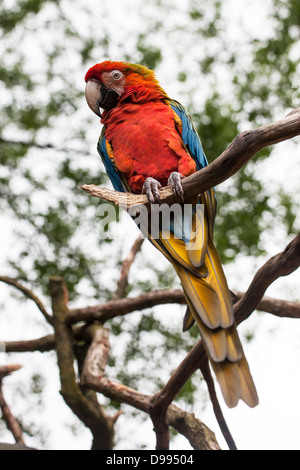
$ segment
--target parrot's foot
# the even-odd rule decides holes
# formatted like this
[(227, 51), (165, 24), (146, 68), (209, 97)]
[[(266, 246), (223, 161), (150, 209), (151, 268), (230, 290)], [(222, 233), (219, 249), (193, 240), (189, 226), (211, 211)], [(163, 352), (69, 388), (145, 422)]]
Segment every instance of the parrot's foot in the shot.
[(183, 177), (180, 172), (172, 172), (168, 179), (168, 184), (171, 188), (173, 192), (176, 196), (180, 197), (183, 203), (184, 201), (184, 193), (181, 181)]
[(151, 177), (148, 177), (145, 181), (142, 190), (142, 194), (146, 194), (148, 201), (152, 204), (156, 203), (160, 203), (160, 199), (159, 190), (162, 187), (160, 183), (155, 179)]

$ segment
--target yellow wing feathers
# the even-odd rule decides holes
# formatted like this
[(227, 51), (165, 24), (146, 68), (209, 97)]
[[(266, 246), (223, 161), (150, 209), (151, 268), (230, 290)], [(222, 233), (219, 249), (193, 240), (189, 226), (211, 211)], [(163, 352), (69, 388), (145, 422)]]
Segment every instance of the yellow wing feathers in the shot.
[(186, 237), (187, 230), (185, 230), (185, 237), (179, 238), (172, 232), (162, 229), (159, 235), (159, 239), (153, 239), (149, 236), (151, 242), (164, 254), (174, 267), (181, 282), (186, 297), (188, 308), (184, 321), (183, 329), (187, 330), (195, 321), (199, 329), (209, 360), (218, 380), (225, 401), (229, 407), (235, 407), (240, 398), (251, 407), (258, 405), (258, 399), (255, 387), (234, 322), (231, 298), (220, 260), (212, 239), (213, 224), (216, 210), (213, 192), (209, 191), (200, 197), (199, 201), (203, 205), (195, 204), (190, 225), (190, 237)]

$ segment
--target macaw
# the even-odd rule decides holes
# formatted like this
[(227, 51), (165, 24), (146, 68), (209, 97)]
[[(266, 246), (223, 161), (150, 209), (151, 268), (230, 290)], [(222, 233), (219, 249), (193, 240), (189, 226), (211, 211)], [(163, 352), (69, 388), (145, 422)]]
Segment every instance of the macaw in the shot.
[[(190, 117), (180, 103), (170, 98), (160, 85), (153, 71), (141, 65), (122, 62), (105, 61), (92, 66), (87, 72), (85, 78), (86, 83), (85, 94), (88, 105), (95, 114), (100, 117), (103, 127), (97, 147), (108, 175), (116, 191), (139, 194), (144, 193), (151, 204), (160, 204), (160, 188), (169, 185), (183, 205), (188, 202), (185, 197), (182, 185), (182, 178), (186, 177), (208, 165), (201, 142)], [(230, 293), (218, 254), (213, 242), (213, 230), (216, 211), (216, 201), (214, 189), (206, 191), (193, 201), (189, 224), (182, 222), (184, 226), (181, 237), (175, 236), (174, 220), (170, 220), (168, 236), (162, 227), (157, 238), (148, 237), (151, 241), (172, 264), (181, 282), (187, 303), (187, 310), (184, 320), (183, 330), (187, 330), (196, 321), (211, 365), (217, 378), (226, 404), (231, 408), (236, 406), (240, 399), (252, 408), (258, 404), (258, 398), (256, 390), (235, 324)], [(204, 211), (197, 210), (200, 204), (205, 207)], [(190, 250), (191, 236), (195, 242)], [(196, 227), (197, 237), (190, 227)]]

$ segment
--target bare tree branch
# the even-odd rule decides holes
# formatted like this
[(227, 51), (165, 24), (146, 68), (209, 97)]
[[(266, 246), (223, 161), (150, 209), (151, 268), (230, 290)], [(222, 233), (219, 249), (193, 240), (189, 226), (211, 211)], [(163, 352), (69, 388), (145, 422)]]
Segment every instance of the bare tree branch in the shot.
[(133, 263), (138, 252), (139, 252), (144, 241), (144, 239), (141, 234), (135, 241), (133, 245), (127, 258), (123, 261), (119, 280), (117, 284), (117, 288), (115, 292), (112, 297), (112, 301), (118, 299), (125, 297), (128, 284), (128, 278), (130, 269)]
[(73, 334), (70, 326), (66, 323), (67, 309), (66, 299), (68, 298), (66, 284), (62, 278), (51, 278), (49, 284), (52, 301), (53, 319), (53, 324), (55, 332), (56, 348), (61, 384), (61, 393), (66, 403), (76, 415), (91, 431), (94, 436), (92, 450), (110, 450), (113, 446), (113, 421), (107, 417), (97, 400), (96, 395), (89, 390), (85, 390), (78, 384), (74, 366)]
[[(157, 304), (172, 303), (185, 304), (185, 299), (183, 291), (176, 289), (173, 290), (169, 289), (150, 293), (130, 299), (124, 299), (119, 302), (109, 301), (108, 305), (102, 304), (95, 306), (78, 309), (70, 310), (67, 316), (67, 322), (71, 323), (83, 320), (90, 321), (97, 319), (103, 322), (110, 318), (119, 315), (118, 307), (123, 315), (132, 313), (140, 308), (148, 308)], [(284, 318), (300, 318), (300, 303), (286, 300), (272, 298), (264, 296), (257, 305), (256, 309)], [(31, 352), (35, 351), (46, 352), (56, 348), (55, 336), (50, 334), (43, 337), (31, 340), (19, 341), (5, 341), (4, 344), (6, 352)], [(76, 339), (80, 340), (84, 339), (82, 328), (74, 329), (74, 335)], [(234, 304), (246, 294), (243, 292), (234, 291), (235, 299)], [(129, 304), (126, 300), (130, 300)]]
[(1, 282), (5, 283), (14, 287), (20, 291), (28, 298), (32, 300), (36, 305), (47, 321), (48, 323), (52, 324), (52, 318), (51, 316), (47, 311), (41, 300), (34, 294), (32, 290), (29, 289), (22, 284), (18, 281), (12, 278), (5, 276), (0, 276), (0, 282)]
[(32, 340), (14, 341), (8, 341), (4, 342), (6, 353), (13, 352), (35, 352), (33, 351), (46, 352), (55, 349), (56, 345), (55, 338), (52, 334), (36, 339)]
[(300, 234), (298, 234), (287, 246), (284, 251), (274, 256), (270, 259), (259, 269), (249, 287), (247, 291), (238, 302), (235, 303), (234, 308), (234, 312), (236, 320), (239, 323), (247, 318), (258, 306), (267, 288), (277, 279), (282, 276), (287, 276), (297, 269), (300, 265)]
[[(151, 413), (152, 401), (152, 397), (137, 391), (124, 385), (107, 379), (104, 372), (108, 351), (107, 334), (103, 331), (96, 335), (90, 347), (90, 351), (87, 355), (81, 378), (81, 382), (84, 386), (89, 387), (120, 403), (126, 403), (149, 414)], [(172, 404), (168, 409), (167, 414), (168, 423), (176, 429), (189, 440), (193, 448), (200, 450), (221, 450), (212, 431), (193, 415), (185, 412)]]
[[(116, 316), (129, 314), (135, 311), (153, 307), (157, 305), (177, 303), (183, 305), (187, 304), (182, 289), (166, 289), (144, 294), (131, 298), (112, 300), (102, 304), (69, 310), (67, 318), (68, 323), (71, 324), (82, 321), (87, 321), (98, 320), (103, 322)], [(295, 318), (300, 318), (300, 303), (286, 300), (282, 300), (268, 297), (262, 297), (256, 304), (252, 311), (256, 309), (267, 312), (280, 317)], [(235, 292), (236, 297), (234, 301), (235, 305), (246, 293), (239, 292)], [(275, 280), (281, 274), (278, 274)]]
[(10, 430), (17, 444), (24, 444), (23, 434), (20, 426), (17, 420), (12, 413), (9, 406), (4, 398), (2, 381), (4, 377), (15, 371), (19, 370), (23, 366), (15, 364), (17, 365), (0, 366), (0, 406), (4, 420), (8, 429)]
[[(300, 108), (297, 108), (282, 119), (254, 130), (245, 131), (238, 135), (219, 157), (214, 160), (211, 164), (190, 176), (183, 179), (182, 184), (186, 197), (191, 198), (225, 181), (237, 172), (255, 155), (264, 148), (292, 138), (296, 136), (300, 135)], [(92, 196), (102, 199), (129, 210), (136, 206), (143, 205), (149, 208), (150, 206), (146, 196), (127, 193), (122, 193), (103, 188), (93, 185), (83, 185), (80, 188)], [(161, 203), (173, 204), (178, 200), (169, 187), (160, 190), (160, 195)]]
[(0, 145), (6, 145), (23, 146), (29, 148), (30, 148), (34, 147), (43, 150), (50, 150), (48, 149), (54, 150), (58, 152), (65, 153), (76, 153), (81, 155), (85, 153), (86, 150), (82, 149), (83, 150), (72, 148), (60, 148), (55, 146), (51, 143), (40, 144), (34, 141), (35, 140), (27, 141), (17, 140), (5, 139), (1, 137), (0, 138)]
[(220, 405), (218, 399), (215, 388), (215, 383), (212, 376), (207, 356), (201, 361), (200, 366), (203, 377), (206, 382), (208, 389), (210, 398), (216, 418), (222, 433), (228, 446), (230, 450), (237, 450), (237, 448), (234, 440), (229, 429), (225, 419)]
[[(167, 416), (168, 423), (188, 439), (193, 448), (197, 450), (221, 450), (217, 442), (214, 433), (208, 427), (192, 414), (186, 412), (174, 405), (170, 405), (168, 409)], [(84, 385), (97, 391), (107, 397), (120, 403), (125, 403), (135, 408), (150, 414), (151, 396), (144, 394), (122, 384), (109, 380), (105, 376), (97, 377), (90, 376), (85, 378)]]
[(173, 400), (190, 377), (201, 365), (206, 359), (206, 354), (204, 349), (202, 340), (200, 340), (192, 349), (173, 373), (163, 388), (151, 398), (150, 411), (150, 416), (153, 422), (157, 438), (157, 448), (164, 449), (168, 449), (168, 440), (169, 438), (167, 426), (167, 412)]
[[(185, 299), (182, 290), (172, 290), (160, 291), (149, 294), (145, 294), (132, 299), (122, 299), (108, 302), (101, 305), (71, 311), (67, 308), (65, 292), (61, 285), (62, 280), (58, 279), (56, 282), (60, 289), (52, 289), (52, 303), (53, 307), (56, 336), (61, 334), (59, 341), (63, 348), (69, 344), (69, 353), (63, 357), (66, 363), (59, 361), (61, 372), (62, 384), (70, 372), (74, 379), (73, 359), (71, 341), (72, 335), (68, 325), (81, 320), (90, 321), (96, 319), (106, 320), (120, 314), (124, 315), (132, 311), (163, 303), (175, 302), (185, 304)], [(284, 315), (279, 309), (286, 305), (293, 310), (289, 316), (296, 317), (299, 313), (299, 304), (269, 299), (262, 299), (264, 293), (268, 286), (278, 277), (290, 274), (300, 265), (300, 233), (286, 248), (283, 252), (271, 258), (256, 274), (247, 292), (242, 295), (238, 293), (234, 308), (238, 324), (251, 314), (255, 308), (265, 308), (275, 314)], [(203, 344), (199, 341), (174, 372), (165, 386), (153, 397), (148, 397), (146, 409), (153, 421), (157, 437), (157, 448), (162, 449), (167, 449), (169, 440), (168, 432), (170, 404), (189, 377), (199, 368), (204, 369), (206, 359)], [(101, 390), (105, 391), (106, 396), (111, 396), (107, 391), (107, 385), (113, 386), (113, 395), (120, 386), (122, 390), (122, 394), (126, 391), (131, 397), (127, 399), (122, 395), (122, 401), (129, 402), (141, 410), (141, 394), (109, 381), (103, 376), (101, 380)], [(70, 390), (66, 393), (62, 387), (62, 392), (67, 402), (71, 404), (73, 412), (77, 407), (77, 414), (81, 415), (83, 409), (79, 409), (82, 405), (75, 404), (69, 394)], [(83, 379), (91, 386), (90, 372), (87, 379)], [(80, 394), (75, 380), (70, 381), (75, 384), (76, 392)], [(58, 345), (58, 355), (62, 357), (63, 353)]]
[(10, 365), (4, 365), (0, 366), (0, 380), (1, 380), (8, 375), (12, 374), (11, 373), (16, 371), (23, 367), (19, 364), (12, 364)]
[[(300, 319), (300, 303), (298, 302), (291, 301), (273, 298), (264, 296), (258, 304), (256, 308), (258, 310), (269, 313), (282, 318), (289, 318)], [(234, 291), (238, 299), (241, 299), (246, 293)]]
[(109, 340), (109, 334), (107, 329), (99, 325), (95, 331), (92, 341), (87, 354), (85, 360), (81, 376), (81, 380), (84, 384), (85, 380), (85, 377), (89, 377), (90, 375), (98, 377), (104, 375), (108, 357), (110, 347)]
[(186, 302), (182, 290), (178, 289), (174, 290), (168, 289), (166, 290), (156, 291), (131, 298), (112, 300), (102, 304), (82, 308), (72, 309), (68, 310), (67, 320), (69, 324), (71, 324), (82, 321), (86, 321), (97, 320), (102, 322), (115, 317), (116, 316), (121, 316), (136, 310), (140, 310), (162, 304), (175, 303), (185, 304)]

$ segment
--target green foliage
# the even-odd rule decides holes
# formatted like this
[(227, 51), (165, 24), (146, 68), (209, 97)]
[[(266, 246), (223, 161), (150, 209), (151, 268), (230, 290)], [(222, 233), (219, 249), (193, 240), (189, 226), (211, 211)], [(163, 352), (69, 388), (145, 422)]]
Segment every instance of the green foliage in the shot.
[(138, 39), (137, 44), (137, 51), (141, 54), (141, 58), (139, 62), (143, 65), (153, 70), (158, 66), (162, 59), (162, 54), (160, 48), (152, 46), (147, 43), (147, 36), (143, 34), (141, 34)]
[(0, 18), (0, 27), (4, 33), (10, 32), (14, 28), (20, 23), (24, 21), (28, 15), (38, 14), (41, 9), (47, 2), (51, 2), (58, 3), (57, 0), (21, 0), (16, 3), (14, 10), (10, 8), (2, 10)]
[(283, 108), (287, 108), (294, 107), (293, 98), (293, 92), (299, 88), (299, 68), (300, 60), (299, 51), (296, 46), (300, 36), (300, 5), (295, 1), (274, 0), (274, 8), (273, 15), (274, 27), (276, 34), (261, 41), (253, 39), (253, 60), (251, 69), (246, 71), (244, 75), (236, 75), (235, 80), (241, 111), (243, 105), (247, 103), (249, 121), (256, 123), (271, 119), (275, 112)]

